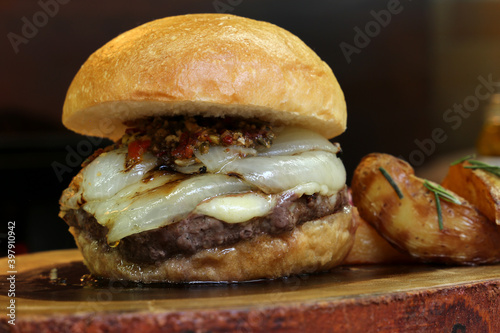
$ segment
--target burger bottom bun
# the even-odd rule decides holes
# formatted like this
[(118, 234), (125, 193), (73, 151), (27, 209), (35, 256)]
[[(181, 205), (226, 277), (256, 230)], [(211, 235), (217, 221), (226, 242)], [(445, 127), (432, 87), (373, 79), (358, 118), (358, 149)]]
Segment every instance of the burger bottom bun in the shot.
[(217, 247), (203, 250), (191, 255), (177, 255), (157, 265), (141, 265), (126, 261), (114, 247), (104, 253), (97, 241), (93, 240), (84, 233), (74, 228), (70, 229), (83, 256), (85, 264), (93, 275), (114, 280), (127, 280), (146, 283), (204, 281), (242, 281), (266, 278), (276, 278), (289, 275), (327, 270), (341, 263), (349, 252), (353, 244), (356, 226), (352, 218), (355, 208), (346, 207), (337, 213), (315, 220), (307, 222), (297, 227), (291, 232), (276, 236), (271, 236), (266, 234), (225, 247)]

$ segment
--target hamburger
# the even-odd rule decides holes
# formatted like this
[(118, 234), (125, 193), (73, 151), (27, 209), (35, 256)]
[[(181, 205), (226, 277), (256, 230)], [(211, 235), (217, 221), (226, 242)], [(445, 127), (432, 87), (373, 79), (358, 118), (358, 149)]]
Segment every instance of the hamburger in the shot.
[(66, 221), (89, 270), (94, 276), (148, 283), (200, 281), (242, 281), (327, 270), (342, 262), (352, 246), (355, 228), (352, 208), (347, 197), (345, 168), (339, 158), (340, 146), (329, 141), (346, 129), (346, 106), (342, 91), (330, 67), (298, 38), (289, 32), (272, 24), (227, 14), (197, 14), (163, 18), (142, 25), (118, 36), (91, 55), (77, 73), (68, 90), (63, 109), (62, 121), (66, 127), (78, 133), (110, 138), (114, 144), (97, 151), (87, 159), (60, 199), (61, 217)]

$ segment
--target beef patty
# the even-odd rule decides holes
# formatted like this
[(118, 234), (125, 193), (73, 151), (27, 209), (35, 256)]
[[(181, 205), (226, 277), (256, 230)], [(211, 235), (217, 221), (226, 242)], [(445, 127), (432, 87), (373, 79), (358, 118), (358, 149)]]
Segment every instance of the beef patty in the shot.
[[(319, 195), (306, 195), (299, 197), (295, 195), (285, 194), (281, 196), (271, 213), (262, 217), (257, 217), (242, 223), (227, 223), (209, 216), (193, 214), (178, 222), (159, 228), (131, 235), (122, 239), (116, 247), (123, 257), (131, 262), (140, 263), (159, 263), (175, 255), (181, 254), (190, 255), (200, 250), (217, 246), (227, 246), (242, 240), (249, 239), (263, 233), (275, 235), (291, 231), (296, 226), (308, 221), (330, 215), (338, 211), (348, 204), (347, 192), (345, 188), (338, 193), (336, 200), (332, 200), (328, 197)], [(113, 249), (106, 243), (107, 228), (99, 224), (91, 214), (81, 208), (77, 210), (69, 210), (64, 217), (68, 225), (76, 229), (101, 246), (103, 251), (109, 251)]]

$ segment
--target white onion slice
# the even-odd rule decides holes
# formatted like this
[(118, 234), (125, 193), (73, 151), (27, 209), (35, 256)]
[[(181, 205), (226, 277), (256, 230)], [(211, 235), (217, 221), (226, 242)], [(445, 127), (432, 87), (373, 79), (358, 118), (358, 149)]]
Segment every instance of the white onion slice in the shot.
[(255, 156), (257, 153), (255, 149), (236, 146), (222, 147), (224, 146), (213, 146), (215, 147), (210, 147), (207, 153), (203, 154), (197, 150), (194, 155), (206, 166), (208, 172), (212, 172), (213, 173), (218, 171), (226, 164), (233, 160), (238, 158), (242, 158), (248, 156)]
[[(166, 183), (160, 186), (151, 188), (145, 183), (140, 193), (134, 189), (123, 188), (124, 193), (118, 193), (115, 197), (108, 200), (89, 202), (82, 207), (87, 211), (93, 214), (98, 222), (108, 228), (108, 242), (113, 243), (129, 235), (161, 227), (183, 219), (203, 200), (219, 195), (251, 191), (251, 186), (237, 178), (219, 174), (206, 174), (202, 175), (191, 176), (183, 180), (170, 182), (172, 175), (165, 176)], [(161, 183), (161, 176), (156, 182), (155, 186)]]
[(127, 148), (119, 148), (119, 149), (103, 153), (84, 168), (80, 172), (75, 179), (79, 179), (79, 187), (76, 193), (71, 193), (72, 188), (66, 189), (61, 200), (61, 205), (69, 209), (78, 209), (81, 202), (110, 198), (125, 187), (138, 182), (152, 169), (156, 166), (156, 158), (150, 153), (144, 153), (142, 161), (126, 171), (126, 160)]
[(345, 185), (346, 177), (345, 169), (340, 159), (331, 153), (322, 151), (312, 151), (290, 156), (254, 157), (235, 160), (225, 165), (220, 172), (227, 174), (235, 174), (249, 183), (257, 187), (266, 193), (278, 193), (306, 183), (318, 183), (326, 186), (331, 194), (339, 190)]
[(290, 155), (313, 150), (320, 150), (330, 152), (334, 154), (338, 153), (341, 147), (337, 144), (333, 144), (324, 137), (317, 133), (309, 130), (295, 127), (285, 127), (282, 131), (277, 133), (270, 148), (264, 148), (262, 147), (258, 148), (259, 156), (277, 156)]
[(83, 178), (82, 185), (85, 189), (85, 198), (87, 201), (97, 199), (107, 198), (112, 196), (125, 187), (142, 179), (147, 172), (155, 167), (156, 163), (156, 158), (150, 153), (144, 154), (142, 162), (135, 165), (129, 170), (125, 170), (126, 156), (127, 152), (127, 148), (121, 148), (116, 150), (104, 153), (100, 155), (85, 168), (83, 170)]

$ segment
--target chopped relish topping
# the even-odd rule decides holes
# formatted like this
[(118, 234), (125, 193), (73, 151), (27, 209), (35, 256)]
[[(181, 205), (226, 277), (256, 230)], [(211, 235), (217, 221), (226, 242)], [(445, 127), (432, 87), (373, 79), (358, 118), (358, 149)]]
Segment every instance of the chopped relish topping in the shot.
[(228, 146), (235, 145), (250, 148), (261, 146), (270, 147), (274, 136), (272, 129), (268, 124), (262, 122), (245, 120), (237, 118), (175, 117), (150, 117), (126, 122), (127, 128), (123, 137), (111, 146), (98, 150), (83, 163), (82, 167), (86, 166), (102, 153), (128, 145), (127, 167), (131, 167), (142, 160), (142, 155), (149, 150), (160, 160), (158, 166), (162, 169), (172, 169), (174, 164), (181, 165), (187, 163), (192, 163), (195, 158), (194, 153), (198, 149), (202, 154), (207, 153), (211, 146)]
[(211, 146), (228, 146), (235, 145), (250, 148), (261, 146), (270, 147), (274, 134), (270, 126), (263, 122), (243, 120), (238, 118), (175, 117), (174, 117), (150, 117), (126, 122), (127, 128), (123, 137), (113, 145), (97, 151), (85, 161), (83, 166), (88, 164), (103, 152), (115, 149), (124, 146), (128, 146), (127, 167), (131, 167), (142, 160), (142, 155), (149, 150), (159, 159), (159, 167), (163, 169), (171, 169), (174, 164), (181, 165), (195, 158), (194, 153), (198, 149), (202, 154), (208, 152)]

